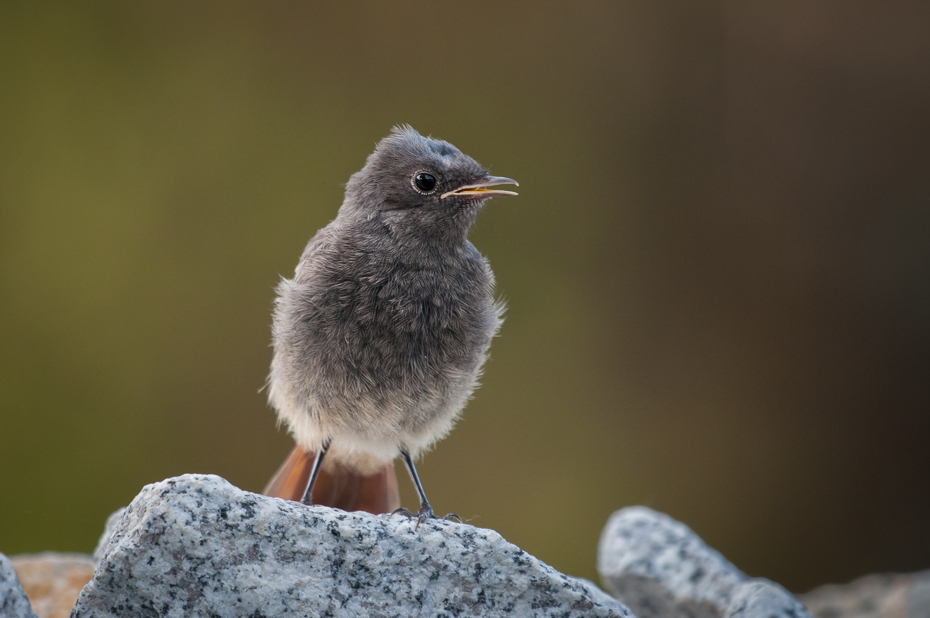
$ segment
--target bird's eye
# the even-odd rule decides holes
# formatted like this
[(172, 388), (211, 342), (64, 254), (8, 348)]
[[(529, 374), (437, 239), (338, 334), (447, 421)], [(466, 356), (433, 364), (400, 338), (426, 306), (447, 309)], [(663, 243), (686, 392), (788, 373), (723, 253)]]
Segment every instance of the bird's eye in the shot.
[(437, 183), (436, 178), (431, 174), (424, 172), (418, 172), (413, 179), (413, 183), (416, 189), (421, 192), (426, 193), (432, 192), (435, 188)]

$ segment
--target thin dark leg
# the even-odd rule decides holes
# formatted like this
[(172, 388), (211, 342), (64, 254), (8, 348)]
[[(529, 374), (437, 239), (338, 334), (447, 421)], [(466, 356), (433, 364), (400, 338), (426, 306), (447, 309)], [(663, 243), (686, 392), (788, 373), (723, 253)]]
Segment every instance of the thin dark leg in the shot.
[(331, 444), (331, 440), (327, 440), (323, 442), (321, 450), (317, 452), (309, 478), (307, 486), (301, 501), (304, 505), (312, 505), (312, 495), (314, 487), (322, 465), (323, 460)]
[(427, 515), (427, 517), (433, 517), (434, 515), (430, 504), (427, 499), (412, 458), (406, 450), (401, 450), (401, 454), (408, 472), (417, 491), (419, 498), (420, 505), (418, 515)]
[[(409, 517), (416, 517), (418, 521), (415, 530), (418, 529), (419, 525), (431, 518), (436, 518), (431, 506), (428, 501), (419, 478), (412, 458), (405, 449), (401, 449), (400, 453), (404, 461), (405, 465), (418, 493), (420, 504), (417, 514), (411, 513), (408, 509), (402, 508), (395, 510), (393, 514), (401, 513)], [(443, 519), (451, 521), (458, 521), (460, 524), (463, 520), (457, 514), (448, 514)]]

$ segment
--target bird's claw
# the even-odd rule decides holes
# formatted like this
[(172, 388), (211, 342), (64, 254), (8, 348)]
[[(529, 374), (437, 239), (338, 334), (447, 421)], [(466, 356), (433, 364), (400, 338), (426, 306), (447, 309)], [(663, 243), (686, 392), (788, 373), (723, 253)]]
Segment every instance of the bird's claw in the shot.
[(427, 504), (421, 506), (417, 513), (413, 513), (409, 509), (402, 507), (397, 509), (391, 513), (390, 518), (396, 514), (400, 514), (410, 518), (417, 518), (417, 523), (415, 527), (415, 531), (424, 523), (430, 519), (441, 519), (447, 521), (453, 521), (459, 523), (463, 523), (463, 519), (456, 514), (451, 513), (441, 518), (435, 515), (431, 507)]

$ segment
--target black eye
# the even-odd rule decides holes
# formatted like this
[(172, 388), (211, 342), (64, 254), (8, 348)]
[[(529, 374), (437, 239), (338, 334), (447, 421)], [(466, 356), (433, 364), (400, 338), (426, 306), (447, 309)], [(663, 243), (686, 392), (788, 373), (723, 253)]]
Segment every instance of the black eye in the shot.
[(436, 186), (436, 178), (431, 174), (424, 172), (420, 172), (415, 175), (413, 180), (416, 188), (421, 192), (428, 193), (434, 190)]

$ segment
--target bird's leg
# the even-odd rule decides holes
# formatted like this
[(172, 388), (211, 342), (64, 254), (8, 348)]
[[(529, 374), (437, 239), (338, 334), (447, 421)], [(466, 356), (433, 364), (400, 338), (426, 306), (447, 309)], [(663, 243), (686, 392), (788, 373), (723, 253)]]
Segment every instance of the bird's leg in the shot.
[[(431, 506), (428, 501), (418, 475), (413, 461), (410, 455), (406, 449), (401, 449), (400, 453), (403, 459), (408, 472), (414, 484), (418, 494), (420, 505), (416, 515), (405, 508), (400, 508), (394, 511), (392, 515), (399, 513), (411, 517), (417, 517), (418, 523), (414, 530), (418, 529), (419, 525), (431, 518), (437, 518), (433, 511)], [(441, 519), (462, 523), (463, 520), (457, 514), (449, 514)]]
[(410, 477), (417, 491), (419, 499), (419, 509), (417, 513), (421, 521), (435, 516), (431, 506), (426, 496), (411, 456), (404, 448), (401, 454)]
[(317, 453), (309, 477), (307, 486), (301, 501), (304, 505), (312, 505), (312, 495), (314, 487), (322, 465), (323, 460), (331, 444), (331, 439), (327, 439), (322, 444), (321, 448)]

